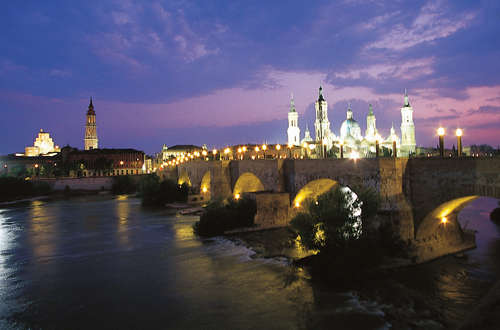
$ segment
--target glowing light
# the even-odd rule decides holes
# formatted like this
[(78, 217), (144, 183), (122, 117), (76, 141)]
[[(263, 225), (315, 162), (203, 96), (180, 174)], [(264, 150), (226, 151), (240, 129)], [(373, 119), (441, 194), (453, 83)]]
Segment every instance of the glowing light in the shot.
[(122, 161), (120, 161), (120, 165), (124, 165), (124, 162)]
[(309, 148), (311, 151), (315, 149), (315, 145), (311, 144), (310, 146), (309, 144)]
[(444, 224), (446, 224), (448, 221), (446, 217), (442, 217), (441, 219), (441, 223)]
[(267, 145), (265, 144), (262, 145), (262, 150), (266, 151), (265, 150), (267, 149)]
[(305, 142), (304, 141), (303, 146), (304, 148), (308, 148), (308, 144)]
[(360, 156), (358, 152), (356, 151), (352, 151), (349, 158), (353, 160), (356, 160), (360, 158)]
[(247, 151), (247, 147), (245, 146), (243, 146), (242, 151), (245, 152)]
[(295, 207), (298, 208), (300, 207), (300, 203), (299, 202), (295, 202)]
[(217, 150), (215, 149), (212, 150), (213, 155), (216, 155), (217, 154)]
[(461, 137), (463, 134), (463, 130), (459, 128), (456, 130), (456, 135), (457, 137)]
[(260, 149), (257, 145), (255, 148), (256, 153), (257, 152), (261, 151), (260, 150)]
[(437, 134), (440, 136), (444, 136), (445, 134), (445, 129), (443, 127), (439, 127), (437, 130)]
[(281, 145), (279, 144), (277, 145), (276, 146), (276, 150), (280, 150), (281, 149)]
[(203, 150), (202, 153), (203, 156), (207, 156), (207, 154), (208, 154), (206, 150)]
[(237, 149), (237, 152), (240, 153), (242, 152), (242, 148), (241, 147)]
[(35, 164), (34, 167), (37, 168), (40, 166), (37, 164)]
[(234, 197), (236, 200), (240, 199), (240, 194), (238, 193), (237, 192), (234, 196)]
[(225, 155), (226, 154), (230, 153), (230, 149), (228, 148), (227, 147), (224, 151)]
[(207, 187), (203, 186), (205, 187), (202, 187), (202, 192), (205, 193), (208, 191)]

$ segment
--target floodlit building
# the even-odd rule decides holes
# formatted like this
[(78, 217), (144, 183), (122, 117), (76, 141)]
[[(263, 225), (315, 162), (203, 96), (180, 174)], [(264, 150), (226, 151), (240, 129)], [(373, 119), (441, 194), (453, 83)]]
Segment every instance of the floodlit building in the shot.
[[(44, 132), (42, 128), (34, 142), (33, 146), (26, 146), (24, 156), (33, 157), (44, 155), (48, 155), (52, 156), (56, 153), (61, 152), (59, 146), (55, 145), (52, 138), (48, 132)], [(22, 153), (17, 155), (22, 156)]]
[(84, 139), (84, 149), (87, 150), (98, 149), (98, 142), (96, 122), (96, 115), (91, 97), (90, 99), (90, 104), (89, 104), (86, 116), (85, 136)]
[[(346, 118), (343, 122), (338, 137), (331, 130), (328, 115), (328, 104), (324, 96), (322, 87), (320, 85), (318, 98), (315, 103), (316, 119), (314, 124), (316, 133), (315, 140), (313, 140), (306, 125), (305, 137), (301, 140), (301, 144), (307, 143), (310, 147), (314, 144), (318, 148), (324, 147), (329, 154), (333, 153), (339, 156), (341, 145), (347, 158), (352, 154), (361, 157), (371, 157), (375, 155), (377, 142), (381, 148), (392, 150), (394, 141), (396, 142), (397, 154), (403, 156), (415, 155), (416, 150), (415, 127), (413, 120), (413, 109), (410, 105), (409, 98), (406, 89), (404, 95), (404, 103), (401, 109), (401, 137), (399, 137), (392, 125), (389, 136), (383, 138), (380, 134), (376, 126), (376, 118), (373, 110), (373, 106), (370, 103), (366, 120), (366, 129), (363, 137), (361, 127), (354, 117), (353, 112), (349, 103), (346, 114)], [(295, 140), (297, 133), (300, 140), (300, 130), (298, 130), (298, 113), (296, 112), (294, 103), (292, 98), (291, 109), (288, 116), (289, 120), (289, 126), (287, 131), (289, 144)], [(315, 154), (322, 155), (321, 151)]]

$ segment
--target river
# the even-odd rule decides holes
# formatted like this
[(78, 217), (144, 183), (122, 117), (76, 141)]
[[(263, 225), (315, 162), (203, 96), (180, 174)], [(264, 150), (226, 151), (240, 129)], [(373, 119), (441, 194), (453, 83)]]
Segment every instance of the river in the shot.
[[(457, 325), (487, 291), (500, 274), (500, 231), (488, 218), (489, 213), (497, 204), (496, 200), (483, 198), (470, 204), (460, 215), (460, 221), (478, 230), (478, 248), (466, 253), (464, 258), (447, 257), (427, 264), (394, 272), (389, 280), (368, 282), (373, 289), (362, 292), (347, 289), (332, 291), (312, 285), (303, 271), (295, 269), (283, 258), (268, 259), (255, 257), (254, 252), (240, 243), (221, 238), (202, 240), (193, 235), (192, 226), (198, 217), (172, 215), (166, 210), (145, 210), (138, 199), (121, 196), (111, 198), (95, 196), (49, 201), (33, 201), (0, 207), (0, 328), (4, 329), (146, 329), (241, 329), (396, 328), (400, 326), (425, 328)], [(394, 295), (386, 296), (380, 293), (395, 286), (399, 289)]]

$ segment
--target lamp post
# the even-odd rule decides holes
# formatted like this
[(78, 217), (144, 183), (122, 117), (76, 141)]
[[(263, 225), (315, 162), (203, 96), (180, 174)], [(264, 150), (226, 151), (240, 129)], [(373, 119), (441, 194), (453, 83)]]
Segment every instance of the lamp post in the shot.
[(457, 141), (457, 156), (460, 157), (462, 156), (462, 140), (463, 130), (459, 128), (458, 127), (456, 131)]
[(376, 158), (379, 158), (379, 141), (377, 138), (376, 140), (375, 143), (376, 141), (375, 148)]
[(276, 158), (281, 158), (279, 157), (280, 155), (279, 154), (281, 147), (280, 143), (279, 145), (278, 143), (275, 147), (277, 151), (277, 155)]
[(257, 145), (255, 148), (256, 156), (256, 158), (259, 159), (259, 154), (258, 154), (260, 150), (260, 149)]
[(287, 146), (289, 153), (290, 160), (292, 157), (292, 153), (291, 149), (292, 147), (289, 143)]
[(263, 158), (266, 159), (266, 155), (267, 145), (265, 144), (262, 145), (263, 154)]
[(213, 149), (212, 151), (213, 157), (214, 162), (216, 159), (217, 150), (215, 149)]
[(340, 141), (339, 146), (340, 144), (340, 159), (343, 159), (344, 157), (343, 142), (344, 141)]
[(439, 137), (439, 141), (440, 157), (444, 157), (444, 140), (445, 130), (443, 127), (439, 127), (437, 131), (437, 133)]

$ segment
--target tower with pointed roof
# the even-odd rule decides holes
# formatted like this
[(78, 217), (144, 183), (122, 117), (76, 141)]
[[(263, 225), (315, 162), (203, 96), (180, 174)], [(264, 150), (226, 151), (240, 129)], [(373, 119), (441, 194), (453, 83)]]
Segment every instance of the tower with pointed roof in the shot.
[(408, 94), (405, 88), (404, 100), (404, 104), (401, 110), (402, 121), (401, 124), (401, 156), (409, 156), (415, 153), (416, 149), (415, 130), (413, 119), (413, 110), (409, 102)]
[(315, 103), (316, 117), (315, 124), (316, 142), (327, 142), (330, 137), (331, 132), (330, 131), (330, 123), (328, 119), (328, 106), (326, 101), (323, 95), (323, 90), (321, 85), (319, 88), (319, 94), (318, 99)]
[(376, 119), (373, 110), (372, 104), (369, 104), (369, 112), (366, 118), (366, 123), (367, 127), (365, 133), (365, 138), (371, 141), (376, 139), (377, 134), (378, 134), (376, 126)]
[(293, 93), (291, 96), (290, 105), (290, 109), (288, 115), (288, 121), (289, 125), (287, 130), (288, 138), (288, 145), (293, 146), (299, 145), (300, 143), (300, 129), (298, 125), (298, 113), (296, 112), (295, 103), (294, 105)]
[(84, 150), (98, 149), (98, 141), (96, 123), (96, 115), (91, 97), (86, 116), (85, 136), (84, 139)]

